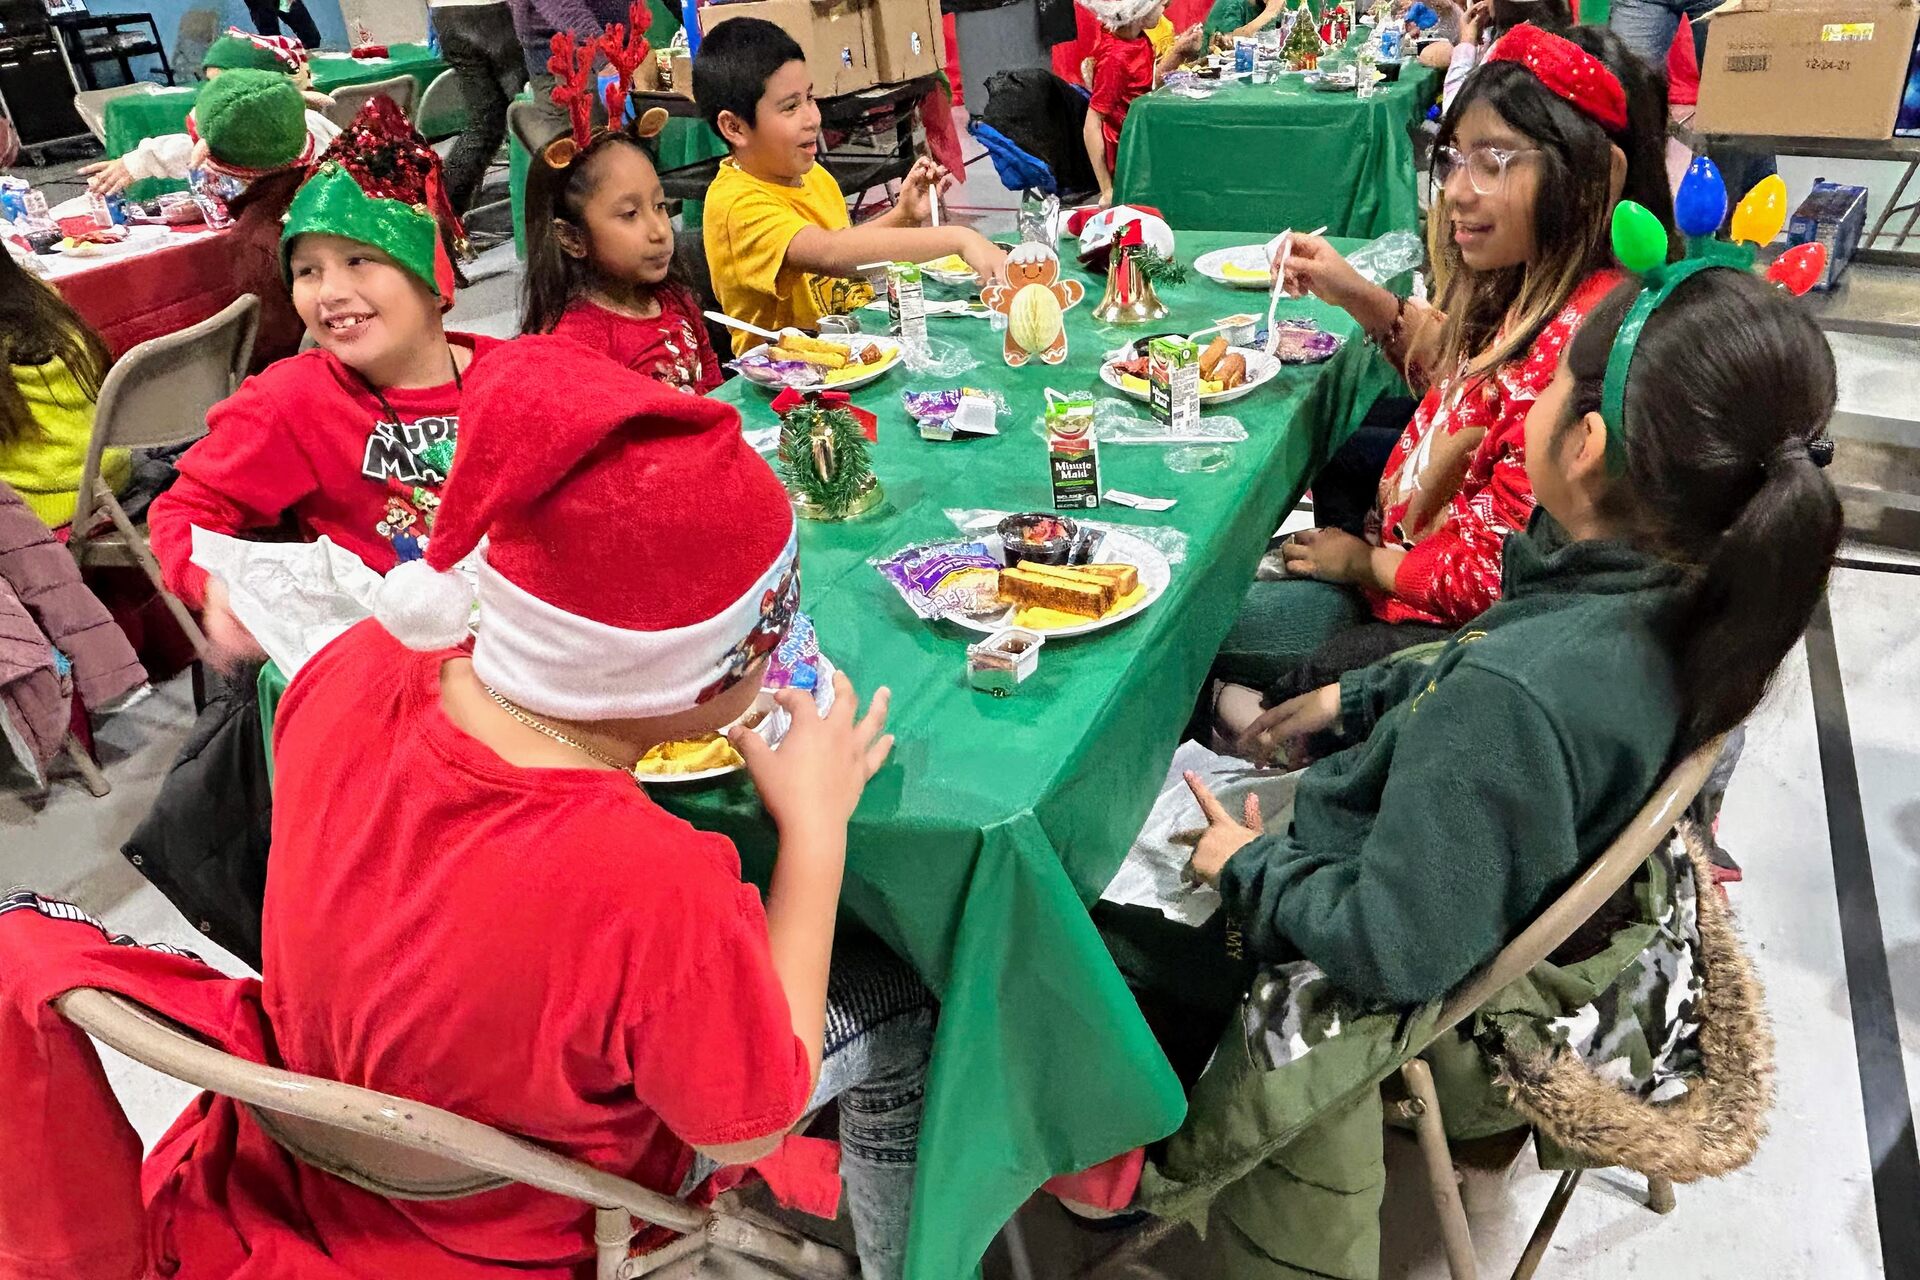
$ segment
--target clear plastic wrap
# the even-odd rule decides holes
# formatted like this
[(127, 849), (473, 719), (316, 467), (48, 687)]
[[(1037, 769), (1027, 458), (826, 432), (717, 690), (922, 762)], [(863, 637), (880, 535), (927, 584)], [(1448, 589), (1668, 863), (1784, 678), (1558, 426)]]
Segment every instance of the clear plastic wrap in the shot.
[(1348, 262), (1360, 275), (1376, 284), (1382, 284), (1420, 266), (1424, 259), (1424, 248), (1417, 234), (1409, 230), (1402, 229), (1389, 232), (1361, 247), (1348, 256)]
[[(1186, 559), (1188, 536), (1182, 529), (1127, 523), (1111, 523), (1090, 519), (1078, 513), (1073, 513), (1074, 522), (1083, 530), (1118, 530), (1149, 544), (1161, 553), (1170, 565), (1182, 563)], [(949, 508), (943, 512), (962, 534), (977, 536), (996, 532), (1001, 521), (1013, 513), (1003, 510), (964, 508)]]
[(909, 370), (921, 376), (944, 379), (958, 377), (982, 366), (982, 361), (963, 345), (945, 338), (929, 335), (924, 352), (917, 349), (914, 343), (902, 343), (902, 361)]
[(1023, 192), (1020, 208), (1017, 213), (1017, 227), (1020, 241), (1043, 244), (1050, 248), (1057, 248), (1062, 222), (1061, 202), (1058, 196), (1032, 189)]
[[(1177, 432), (1151, 416), (1147, 410), (1136, 402), (1106, 396), (1095, 401), (1094, 436), (1101, 444), (1118, 446), (1147, 445), (1229, 444), (1247, 440), (1248, 432), (1241, 420), (1229, 415), (1203, 415), (1189, 426)], [(1035, 434), (1045, 438), (1047, 434), (1045, 417), (1034, 418), (1033, 427)]]

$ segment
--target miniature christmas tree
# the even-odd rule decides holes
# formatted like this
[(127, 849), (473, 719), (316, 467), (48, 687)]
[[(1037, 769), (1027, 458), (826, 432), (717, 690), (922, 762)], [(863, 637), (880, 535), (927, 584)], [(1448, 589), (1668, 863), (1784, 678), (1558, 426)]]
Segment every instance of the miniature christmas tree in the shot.
[(1291, 20), (1289, 33), (1280, 53), (1288, 67), (1294, 70), (1313, 70), (1324, 48), (1313, 13), (1307, 0), (1301, 0)]

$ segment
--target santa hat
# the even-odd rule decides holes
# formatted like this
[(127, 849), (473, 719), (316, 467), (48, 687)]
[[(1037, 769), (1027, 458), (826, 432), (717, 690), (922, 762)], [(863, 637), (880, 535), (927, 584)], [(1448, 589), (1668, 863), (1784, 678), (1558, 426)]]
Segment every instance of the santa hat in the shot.
[(285, 219), (281, 241), (282, 276), (290, 281), (290, 256), (293, 240), (305, 233), (331, 234), (375, 246), (422, 280), (441, 300), (443, 309), (453, 304), (455, 277), (443, 230), (457, 242), (465, 233), (446, 193), (440, 158), (411, 125), (397, 105), (383, 94), (369, 99), (345, 130), (320, 154), (318, 166), (294, 196)]
[(1172, 258), (1174, 251), (1174, 236), (1172, 230), (1156, 208), (1143, 205), (1119, 205), (1095, 211), (1077, 210), (1068, 218), (1067, 231), (1080, 237), (1079, 262), (1090, 270), (1104, 271), (1120, 232), (1130, 225), (1138, 225), (1140, 239), (1134, 243), (1143, 244), (1165, 258)]
[(1101, 26), (1109, 30), (1116, 30), (1139, 23), (1160, 4), (1162, 0), (1078, 0), (1079, 4), (1089, 12)]
[(268, 172), (313, 162), (317, 145), (305, 122), (306, 107), (300, 93), (284, 75), (236, 68), (201, 87), (185, 125), (190, 137), (206, 141), (213, 166), (243, 178), (256, 178)]
[(506, 699), (534, 714), (578, 721), (661, 716), (688, 710), (730, 687), (776, 646), (798, 606), (796, 527), (789, 497), (764, 460), (745, 444), (737, 410), (718, 401), (685, 395), (567, 339), (529, 335), (497, 349), (473, 364), (463, 390), (460, 438), (424, 559), (399, 565), (380, 586), (375, 614), (396, 638), (415, 649), (447, 648), (465, 639), (472, 598), (456, 565), (487, 538), (477, 565), (479, 615), (473, 655), (475, 674)]

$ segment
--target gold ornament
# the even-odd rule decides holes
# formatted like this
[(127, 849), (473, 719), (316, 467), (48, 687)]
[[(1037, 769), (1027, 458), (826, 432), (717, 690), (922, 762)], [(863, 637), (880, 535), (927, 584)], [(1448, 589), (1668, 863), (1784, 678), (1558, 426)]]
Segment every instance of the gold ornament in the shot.
[(1136, 260), (1137, 245), (1118, 245), (1112, 251), (1105, 294), (1094, 314), (1095, 321), (1112, 325), (1142, 324), (1158, 320), (1168, 315), (1168, 307), (1158, 299), (1152, 284)]

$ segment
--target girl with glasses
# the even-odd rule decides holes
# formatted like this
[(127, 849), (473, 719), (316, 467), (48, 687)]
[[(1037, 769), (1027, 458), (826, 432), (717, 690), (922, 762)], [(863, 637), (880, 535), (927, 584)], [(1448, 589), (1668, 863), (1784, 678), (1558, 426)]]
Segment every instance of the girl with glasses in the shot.
[(1373, 502), (1348, 528), (1324, 527), (1293, 534), (1279, 547), (1280, 580), (1256, 582), (1217, 663), (1216, 730), (1229, 749), (1258, 728), (1262, 710), (1401, 649), (1441, 640), (1485, 610), (1499, 594), (1501, 543), (1525, 525), (1535, 503), (1525, 470), (1523, 422), (1580, 320), (1619, 279), (1609, 247), (1608, 217), (1619, 198), (1638, 199), (1673, 229), (1663, 154), (1664, 95), (1657, 77), (1605, 31), (1581, 30), (1571, 39), (1521, 24), (1496, 43), (1443, 120), (1435, 153), (1429, 239), (1435, 304), (1408, 301), (1363, 278), (1322, 237), (1297, 235), (1284, 273), (1290, 293), (1310, 293), (1349, 312), (1401, 370), (1420, 401), (1405, 430), (1375, 429), (1392, 442), (1382, 472), (1353, 467)]

